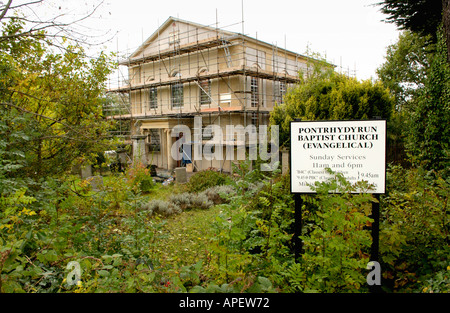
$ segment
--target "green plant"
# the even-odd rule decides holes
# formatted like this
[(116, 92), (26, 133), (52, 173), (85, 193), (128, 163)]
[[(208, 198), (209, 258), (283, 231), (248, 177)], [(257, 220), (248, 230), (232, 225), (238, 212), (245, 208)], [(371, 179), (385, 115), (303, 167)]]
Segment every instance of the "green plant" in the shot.
[(214, 186), (230, 184), (231, 178), (226, 174), (211, 170), (201, 171), (196, 173), (190, 177), (189, 181), (187, 184), (187, 191), (192, 192), (200, 192)]
[(150, 169), (146, 168), (142, 163), (137, 162), (129, 167), (126, 172), (125, 175), (131, 187), (136, 193), (140, 192), (147, 193), (153, 189), (154, 185), (153, 179), (150, 174)]
[(290, 122), (295, 119), (310, 120), (349, 120), (356, 119), (365, 120), (378, 116), (384, 118), (389, 121), (394, 107), (394, 97), (390, 95), (389, 90), (378, 81), (374, 82), (370, 80), (360, 81), (345, 74), (336, 72), (332, 67), (322, 62), (316, 62), (314, 65), (314, 72), (312, 75), (300, 76), (301, 82), (293, 88), (286, 94), (284, 103), (276, 105), (270, 115), (270, 121), (271, 125), (279, 125), (280, 129), (279, 138), (280, 146), (288, 147), (290, 140)]
[(212, 201), (212, 203), (216, 205), (219, 204), (223, 203), (228, 202), (231, 197), (235, 194), (235, 189), (230, 185), (221, 185), (217, 186), (214, 186), (207, 189), (201, 192), (201, 194), (203, 194), (207, 196), (208, 200)]
[(424, 83), (424, 88), (421, 89), (417, 98), (417, 102), (409, 117), (409, 123), (407, 141), (407, 147), (411, 157), (413, 164), (424, 167), (428, 170), (445, 171), (447, 176), (450, 167), (449, 154), (450, 133), (449, 132), (448, 121), (450, 117), (450, 66), (447, 57), (446, 39), (441, 28), (437, 35), (436, 53), (431, 57), (430, 66), (427, 72), (427, 77)]
[(163, 200), (155, 199), (157, 200), (151, 200), (151, 201), (147, 203), (141, 204), (141, 209), (150, 212), (151, 215), (154, 211), (154, 213), (158, 213), (164, 216), (169, 216), (174, 214), (178, 214), (182, 212), (181, 208), (177, 205), (178, 204), (168, 202)]
[[(289, 225), (293, 219), (288, 218), (283, 221), (281, 217), (289, 208), (288, 194), (285, 193), (283, 180), (275, 181), (259, 171), (259, 167), (253, 170), (249, 169), (250, 161), (245, 161), (234, 167), (233, 171), (236, 173), (236, 179), (231, 185), (234, 191), (224, 204), (220, 205), (221, 211), (217, 217), (214, 226), (216, 235), (213, 239), (211, 248), (215, 256), (218, 275), (215, 283), (226, 284), (221, 287), (234, 285), (237, 281), (244, 282), (257, 288), (256, 277), (252, 276), (253, 272), (272, 280), (279, 281), (277, 274), (290, 254), (289, 249), (286, 244), (291, 236), (288, 232)], [(238, 283), (239, 288), (246, 291), (246, 283)], [(271, 175), (276, 176), (277, 172)]]
[(393, 166), (388, 168), (387, 175), (387, 186), (388, 194), (382, 198), (382, 210), (380, 226), (380, 250), (383, 263), (384, 275), (388, 288), (395, 291), (399, 290), (406, 291), (417, 290), (419, 281), (426, 281), (433, 278), (435, 274), (450, 264), (450, 252), (448, 244), (450, 236), (448, 198), (450, 181), (434, 171), (428, 171), (422, 168), (414, 169), (405, 169), (400, 166)]
[[(316, 197), (309, 197), (305, 199), (312, 210), (307, 211), (304, 218), (305, 228), (302, 238), (304, 251), (299, 262), (288, 267), (286, 271), (286, 278), (290, 284), (289, 291), (314, 292), (355, 292), (365, 288), (365, 269), (369, 260), (368, 253), (371, 242), (371, 237), (366, 225), (372, 221), (368, 216), (371, 210), (371, 202), (376, 200), (369, 194), (353, 194), (355, 186), (346, 181), (342, 174), (333, 172), (327, 169), (332, 176), (329, 180), (311, 187), (317, 192)], [(365, 182), (357, 182), (358, 187), (364, 187)]]
[(448, 293), (450, 290), (450, 266), (447, 266), (447, 268), (439, 271), (433, 274), (431, 278), (427, 279), (426, 281), (421, 288), (420, 292), (429, 293)]

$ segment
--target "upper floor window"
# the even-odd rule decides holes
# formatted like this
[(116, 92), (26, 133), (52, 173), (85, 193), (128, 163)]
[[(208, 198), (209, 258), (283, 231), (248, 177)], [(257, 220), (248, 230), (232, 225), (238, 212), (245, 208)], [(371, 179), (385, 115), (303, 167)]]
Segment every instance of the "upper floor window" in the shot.
[[(183, 90), (183, 83), (179, 82), (177, 82), (171, 85), (171, 100), (172, 108), (178, 108), (183, 106), (184, 99)], [(177, 77), (181, 78), (181, 74), (178, 70), (174, 70), (171, 74), (172, 77)]]
[(211, 82), (208, 78), (208, 80), (203, 80), (199, 82), (200, 90), (200, 105), (207, 105), (211, 103)]
[(182, 76), (180, 71), (177, 69), (173, 69), (170, 73), (170, 77), (174, 77), (181, 78), (181, 76)]
[(183, 106), (183, 83), (176, 83), (171, 86), (171, 100), (172, 108), (178, 108)]
[(156, 109), (158, 107), (157, 96), (157, 88), (155, 87), (151, 87), (149, 91), (149, 108), (152, 109)]

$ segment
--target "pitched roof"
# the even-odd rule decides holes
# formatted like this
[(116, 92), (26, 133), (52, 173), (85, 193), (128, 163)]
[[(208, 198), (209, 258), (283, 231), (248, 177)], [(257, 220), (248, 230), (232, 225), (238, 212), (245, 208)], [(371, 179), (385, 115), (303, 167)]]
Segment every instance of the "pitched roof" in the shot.
[(235, 32), (227, 31), (211, 26), (203, 25), (196, 23), (184, 20), (170, 16), (154, 33), (143, 42), (143, 44), (138, 47), (128, 58), (133, 58), (139, 55), (147, 46), (153, 42), (158, 39), (159, 35), (166, 29), (175, 22), (183, 23), (193, 27), (194, 28), (199, 28), (207, 30), (216, 31), (220, 31), (220, 33), (228, 36), (235, 35), (239, 35)]

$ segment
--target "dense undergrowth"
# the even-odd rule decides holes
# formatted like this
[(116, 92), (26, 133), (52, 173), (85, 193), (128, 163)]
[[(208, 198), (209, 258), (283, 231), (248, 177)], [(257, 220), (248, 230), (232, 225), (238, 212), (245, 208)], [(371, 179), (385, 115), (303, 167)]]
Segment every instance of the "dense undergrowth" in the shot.
[[(301, 258), (294, 263), (292, 240), (293, 232), (293, 200), (289, 190), (289, 176), (277, 173), (265, 174), (256, 170), (249, 170), (249, 162), (244, 162), (235, 168), (235, 176), (189, 192), (198, 177), (193, 179), (190, 184), (166, 186), (154, 184), (143, 193), (141, 181), (149, 176), (145, 169), (138, 168), (123, 174), (104, 177), (104, 186), (94, 191), (88, 181), (73, 177), (43, 180), (33, 188), (20, 188), (1, 197), (0, 226), (0, 291), (5, 292), (368, 292), (366, 277), (371, 245), (370, 226), (371, 194), (350, 194), (351, 187), (339, 174), (333, 174), (328, 182), (316, 186), (317, 196), (304, 196), (302, 239), (305, 246)], [(448, 200), (449, 183), (434, 172), (426, 172), (416, 169), (403, 169), (397, 166), (388, 169), (388, 193), (381, 198), (380, 248), (384, 290), (390, 292), (448, 292), (450, 282)], [(208, 175), (218, 177), (215, 172), (200, 173), (201, 180), (209, 181)], [(341, 194), (328, 192), (340, 188)]]

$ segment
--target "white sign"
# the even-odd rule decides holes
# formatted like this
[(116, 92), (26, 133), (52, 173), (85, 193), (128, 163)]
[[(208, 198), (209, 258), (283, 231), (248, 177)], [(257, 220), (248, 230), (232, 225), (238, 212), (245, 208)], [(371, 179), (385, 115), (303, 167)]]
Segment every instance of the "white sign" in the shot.
[(385, 166), (386, 144), (386, 120), (366, 120), (362, 121), (315, 121), (291, 122), (291, 193), (315, 193), (308, 185), (314, 185), (316, 181), (323, 182), (331, 176), (325, 169), (329, 168), (334, 172), (340, 172), (351, 184), (364, 180), (373, 185), (373, 189), (366, 192), (377, 194), (385, 193)]

